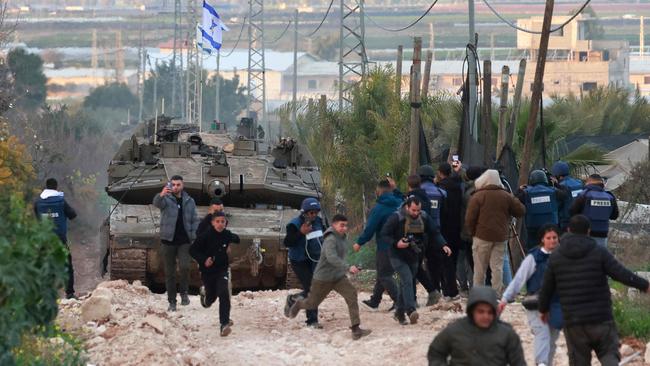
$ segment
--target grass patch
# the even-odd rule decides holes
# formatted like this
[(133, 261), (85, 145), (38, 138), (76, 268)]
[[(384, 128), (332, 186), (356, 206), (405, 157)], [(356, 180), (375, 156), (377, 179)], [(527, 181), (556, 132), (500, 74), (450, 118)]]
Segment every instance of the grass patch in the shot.
[(87, 361), (84, 355), (83, 345), (82, 341), (72, 335), (63, 332), (56, 326), (50, 334), (38, 332), (31, 334), (26, 334), (22, 337), (20, 346), (16, 347), (12, 352), (16, 365), (35, 366), (85, 366)]
[(626, 296), (613, 299), (613, 308), (614, 316), (619, 332), (622, 337), (634, 337), (642, 340), (646, 342), (650, 340), (650, 312), (647, 310), (650, 309), (650, 299), (644, 295), (640, 295), (635, 299), (630, 299)]

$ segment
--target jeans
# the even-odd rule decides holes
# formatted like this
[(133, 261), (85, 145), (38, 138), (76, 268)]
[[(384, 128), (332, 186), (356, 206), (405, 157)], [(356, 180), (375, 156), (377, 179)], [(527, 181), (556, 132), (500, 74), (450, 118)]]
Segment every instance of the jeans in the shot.
[(400, 292), (396, 309), (397, 313), (411, 312), (416, 309), (414, 281), (418, 268), (418, 262), (416, 261), (410, 263), (405, 261), (396, 255), (391, 254), (390, 261), (399, 278), (399, 282)]
[(458, 281), (460, 285), (461, 290), (468, 290), (472, 287), (473, 283), (473, 268), (474, 266), (472, 254), (472, 245), (471, 241), (467, 242), (463, 241), (459, 249), (457, 261), (457, 275)]
[[(309, 294), (312, 283), (313, 274), (315, 270), (317, 263), (310, 260), (302, 261), (293, 261), (292, 259), (291, 264), (293, 270), (301, 284), (303, 289), (300, 295), (304, 298), (307, 298)], [(307, 318), (306, 323), (309, 324), (318, 323), (318, 312), (317, 308), (315, 309), (308, 309), (306, 312), (306, 316)]]
[(161, 246), (161, 251), (164, 263), (166, 289), (169, 303), (176, 303), (177, 288), (176, 287), (176, 263), (178, 258), (178, 267), (180, 276), (179, 281), (179, 287), (181, 295), (185, 295), (188, 293), (191, 258), (189, 251), (190, 244), (174, 245), (166, 244), (162, 243)]
[(567, 344), (570, 366), (587, 366), (591, 365), (592, 350), (595, 352), (602, 366), (617, 366), (620, 360), (620, 356), (618, 348), (619, 342), (617, 331), (614, 321), (609, 321), (601, 323), (577, 325), (565, 327), (564, 332)]
[(376, 254), (376, 281), (370, 301), (371, 302), (378, 305), (381, 302), (384, 291), (387, 291), (390, 298), (396, 303), (398, 300), (399, 290), (393, 276), (395, 272), (391, 264), (388, 250), (379, 251), (379, 249)]
[(230, 311), (231, 307), (229, 289), (228, 274), (227, 270), (226, 272), (204, 273), (201, 274), (202, 281), (205, 289), (206, 295), (205, 301), (208, 307), (214, 303), (219, 298), (219, 317), (221, 326), (229, 323), (230, 319)]
[(297, 302), (299, 309), (315, 310), (324, 300), (331, 291), (335, 291), (341, 295), (346, 302), (349, 311), (350, 321), (352, 327), (360, 325), (360, 319), (358, 301), (356, 288), (352, 284), (346, 276), (345, 276), (337, 281), (326, 281), (312, 280), (312, 286), (310, 290), (309, 295), (306, 299), (300, 300)]
[(474, 275), (473, 282), (475, 286), (483, 286), (485, 283), (486, 272), (488, 267), (491, 269), (492, 273), (491, 283), (499, 298), (503, 292), (503, 259), (506, 242), (491, 242), (483, 240), (474, 236), (473, 241)]
[(560, 331), (547, 324), (543, 323), (540, 317), (540, 313), (536, 310), (532, 311), (527, 311), (527, 316), (529, 325), (534, 336), (534, 346), (535, 364), (540, 364), (542, 363), (548, 366), (552, 366), (556, 348), (556, 342), (559, 336)]
[(591, 236), (592, 239), (600, 246), (607, 248), (608, 242), (608, 238), (606, 237), (595, 237)]
[(509, 252), (508, 242), (507, 241), (504, 247), (503, 266), (503, 284), (504, 288), (508, 286), (512, 280), (512, 273)]

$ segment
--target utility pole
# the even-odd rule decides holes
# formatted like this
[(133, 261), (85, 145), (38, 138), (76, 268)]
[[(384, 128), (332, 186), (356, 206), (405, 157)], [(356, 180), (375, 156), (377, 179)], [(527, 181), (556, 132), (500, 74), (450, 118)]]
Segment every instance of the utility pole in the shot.
[(95, 74), (97, 70), (98, 66), (98, 59), (97, 30), (93, 28), (92, 33), (92, 39), (91, 68), (93, 69), (93, 73)]
[(494, 61), (495, 59), (495, 40), (494, 33), (490, 33), (490, 60)]
[[(527, 63), (526, 59), (521, 59), (519, 66), (516, 86), (514, 95), (513, 100), (513, 107), (511, 113), (505, 142), (508, 146), (512, 147), (513, 142), (514, 138), (514, 132), (517, 124), (519, 113), (523, 89), (523, 85), (525, 76), (525, 71)], [(499, 151), (498, 154), (502, 154)]]
[(297, 66), (298, 59), (297, 55), (298, 51), (298, 22), (299, 12), (297, 8), (294, 13), (294, 31), (293, 64), (292, 87), (292, 101), (291, 118), (291, 122), (292, 126), (297, 126), (297, 104), (298, 72), (298, 64)]
[(158, 75), (158, 60), (156, 60), (155, 65), (156, 66), (155, 71), (151, 71), (154, 79), (153, 92), (153, 104), (152, 109), (154, 113), (156, 123), (157, 123), (158, 113), (157, 89)]
[(554, 4), (554, 0), (546, 0), (546, 4), (543, 22), (538, 55), (531, 99), (531, 108), (527, 125), (524, 146), (519, 175), (519, 185), (523, 185), (527, 182), (528, 174), (531, 167), (531, 156), (535, 130), (537, 122), (537, 118), (542, 98), (544, 72), (550, 34), (550, 30)]
[(349, 94), (356, 84), (365, 78), (367, 66), (367, 59), (365, 47), (364, 0), (340, 0), (340, 19), (339, 58), (339, 111), (343, 110), (344, 106), (351, 102)]
[[(479, 133), (476, 114), (477, 97), (477, 67), (476, 69), (477, 60), (474, 52), (469, 52), (468, 61), (469, 85), (469, 121), (470, 135), (473, 136), (476, 142), (478, 139)], [(478, 53), (475, 29), (475, 7), (474, 0), (468, 0), (469, 28), (469, 43), (474, 50)]]
[(253, 117), (255, 133), (257, 137), (257, 127), (258, 119), (262, 122), (267, 121), (267, 130), (265, 136), (270, 140), (269, 124), (267, 120), (266, 111), (265, 70), (264, 22), (264, 11), (263, 0), (248, 0), (249, 5), (248, 28), (248, 82), (247, 80), (248, 94), (247, 117)]
[(171, 114), (174, 115), (176, 114), (176, 109), (178, 102), (178, 90), (179, 76), (180, 74), (177, 69), (177, 64), (179, 40), (181, 35), (181, 24), (182, 20), (181, 13), (181, 0), (174, 0), (174, 28), (173, 49), (171, 65), (172, 81), (172, 89)]
[(419, 164), (419, 131), (421, 99), (420, 96), (420, 77), (421, 55), (422, 40), (421, 37), (415, 37), (414, 40), (413, 63), (410, 72), (410, 94), (411, 108), (410, 137), (409, 174), (415, 174)]
[(430, 50), (428, 51), (427, 52), (427, 57), (426, 59), (424, 72), (422, 82), (422, 91), (421, 93), (422, 99), (426, 99), (429, 89), (431, 68), (432, 64), (433, 52), (434, 51)]
[(510, 71), (508, 66), (504, 65), (502, 68), (501, 79), (500, 96), (499, 119), (497, 142), (496, 153), (498, 159), (505, 144), (506, 138), (506, 131), (507, 127), (506, 125), (508, 116), (507, 115), (508, 92), (509, 82), (509, 75)]
[(491, 117), (492, 113), (491, 106), (492, 108), (491, 97), (492, 82), (491, 71), (491, 60), (484, 60), (483, 71), (483, 97), (481, 119), (481, 137), (480, 139), (483, 145), (483, 162), (486, 166), (490, 166), (492, 162), (492, 128)]
[[(430, 36), (429, 45), (429, 49), (433, 52), (434, 52), (435, 44), (435, 40), (434, 27), (432, 22), (430, 23), (429, 24), (429, 32)], [(433, 54), (433, 58), (431, 59), (435, 60), (435, 54)]]
[(396, 81), (395, 90), (398, 97), (399, 99), (401, 96), (402, 72), (403, 52), (403, 46), (399, 44), (397, 51), (396, 75)]
[(640, 59), (642, 61), (644, 61), (644, 55), (645, 51), (644, 42), (644, 16), (640, 16), (640, 35), (639, 39), (640, 49), (639, 47)]
[(196, 0), (189, 0), (187, 3), (187, 17), (188, 31), (186, 43), (187, 47), (187, 64), (186, 87), (186, 123), (201, 126), (201, 86), (202, 73), (201, 64), (202, 58), (197, 46), (197, 28), (198, 24)]
[(216, 122), (220, 122), (220, 79), (221, 81), (220, 72), (220, 50), (217, 50), (216, 60), (217, 60), (216, 70), (215, 87), (215, 120)]
[(143, 112), (143, 81), (145, 77), (144, 74), (144, 49), (143, 45), (144, 41), (143, 36), (143, 26), (142, 15), (141, 13), (140, 23), (139, 38), (138, 57), (137, 82), (137, 95), (139, 100), (138, 119), (138, 123), (142, 122)]
[(116, 34), (115, 65), (115, 74), (116, 82), (120, 83), (123, 81), (124, 61), (124, 55), (122, 45), (122, 34), (119, 29)]

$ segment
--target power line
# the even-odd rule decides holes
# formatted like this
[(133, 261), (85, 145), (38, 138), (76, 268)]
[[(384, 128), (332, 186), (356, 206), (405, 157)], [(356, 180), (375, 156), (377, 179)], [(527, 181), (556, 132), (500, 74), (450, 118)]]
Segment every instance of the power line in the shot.
[[(534, 31), (520, 27), (505, 18), (499, 13), (495, 10), (487, 0), (482, 0), (486, 5), (492, 12), (496, 16), (503, 22), (514, 29), (519, 30), (526, 33), (542, 35), (542, 31)], [(561, 30), (565, 26), (575, 19), (587, 6), (592, 0), (586, 0), (584, 4), (579, 8), (579, 10), (566, 21), (560, 25), (550, 30), (551, 33)]]
[(293, 20), (290, 20), (287, 24), (287, 25), (280, 35), (275, 39), (271, 41), (265, 41), (266, 44), (273, 44), (279, 41), (286, 33), (293, 22)]
[(299, 33), (300, 34), (305, 37), (310, 37), (314, 35), (314, 34), (318, 32), (324, 23), (329, 14), (334, 2), (334, 0), (331, 0), (326, 12), (324, 16), (317, 27), (311, 32), (307, 34)]
[(228, 57), (232, 54), (239, 44), (242, 38), (244, 28), (245, 28), (247, 16), (246, 15), (243, 19), (242, 26), (240, 30), (238, 38), (235, 44), (231, 50), (226, 54), (221, 56), (222, 57)]
[(428, 15), (435, 5), (437, 4), (438, 0), (435, 0), (423, 14), (414, 21), (405, 27), (392, 29), (383, 26), (378, 23), (372, 18), (368, 15), (366, 13), (365, 18), (366, 18), (377, 27), (383, 30), (391, 32), (400, 32), (408, 29), (418, 24), (424, 17)]

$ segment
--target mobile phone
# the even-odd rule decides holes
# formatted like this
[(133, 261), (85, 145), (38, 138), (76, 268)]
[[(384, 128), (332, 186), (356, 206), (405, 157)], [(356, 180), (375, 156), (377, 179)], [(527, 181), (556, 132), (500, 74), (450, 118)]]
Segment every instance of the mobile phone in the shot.
[(459, 156), (457, 155), (452, 155), (452, 161), (457, 162), (459, 161)]
[(166, 185), (166, 188), (170, 190), (172, 190), (172, 185), (171, 181), (168, 181)]

